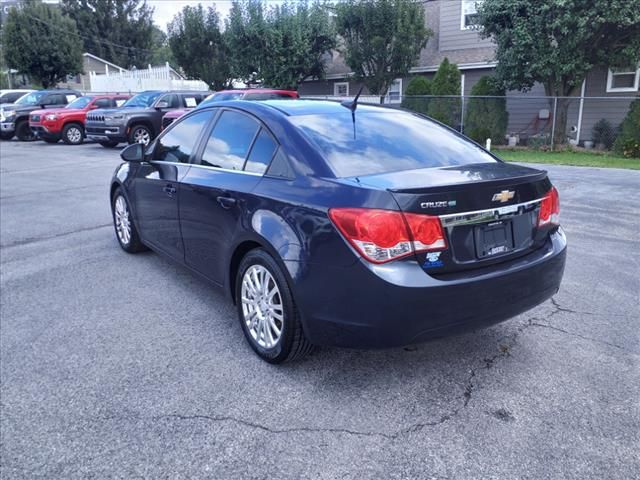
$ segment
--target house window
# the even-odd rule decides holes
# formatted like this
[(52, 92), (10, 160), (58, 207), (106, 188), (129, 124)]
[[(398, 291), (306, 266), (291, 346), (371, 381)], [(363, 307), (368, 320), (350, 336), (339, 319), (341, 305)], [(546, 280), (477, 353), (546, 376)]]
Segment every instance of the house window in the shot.
[(461, 0), (461, 29), (466, 30), (471, 29), (477, 26), (478, 22), (477, 6), (483, 1), (481, 0)]
[(400, 103), (402, 94), (402, 79), (395, 79), (389, 88), (387, 94), (387, 98), (389, 103)]
[(639, 87), (640, 72), (640, 68), (634, 69), (631, 66), (626, 68), (608, 69), (607, 84), (606, 92), (633, 92), (638, 91)]
[(348, 96), (349, 94), (349, 83), (347, 82), (337, 82), (335, 83), (334, 84), (334, 96)]

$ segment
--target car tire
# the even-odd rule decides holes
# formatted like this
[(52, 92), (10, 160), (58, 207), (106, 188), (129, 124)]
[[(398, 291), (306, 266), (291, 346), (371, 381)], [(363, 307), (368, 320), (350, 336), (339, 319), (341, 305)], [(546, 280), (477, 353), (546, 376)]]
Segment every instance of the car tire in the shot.
[(36, 137), (29, 125), (28, 121), (24, 120), (17, 123), (15, 132), (17, 137), (20, 141), (26, 142), (35, 141)]
[(7, 141), (12, 139), (14, 135), (14, 132), (6, 133), (8, 132), (4, 132), (0, 133), (0, 140), (4, 140)]
[(65, 144), (72, 145), (79, 145), (83, 143), (84, 139), (84, 130), (81, 124), (75, 123), (70, 123), (65, 125), (62, 131), (62, 139)]
[(58, 143), (58, 139), (48, 138), (42, 138), (43, 141), (50, 144), (54, 144)]
[(121, 188), (117, 188), (113, 194), (112, 203), (112, 217), (117, 240), (122, 249), (128, 253), (136, 253), (144, 251), (148, 249), (141, 241), (131, 213), (129, 203)]
[(272, 256), (263, 249), (254, 249), (245, 255), (240, 264), (235, 281), (236, 301), (241, 328), (251, 347), (262, 359), (270, 363), (277, 364), (302, 358), (311, 352), (314, 347), (305, 337), (297, 307), (287, 280), (282, 270)]
[(113, 141), (103, 141), (99, 142), (100, 145), (105, 148), (114, 148), (120, 143), (117, 141), (111, 140)]
[(140, 143), (146, 146), (153, 140), (153, 135), (149, 127), (142, 125), (134, 125), (130, 130), (128, 141), (129, 144)]

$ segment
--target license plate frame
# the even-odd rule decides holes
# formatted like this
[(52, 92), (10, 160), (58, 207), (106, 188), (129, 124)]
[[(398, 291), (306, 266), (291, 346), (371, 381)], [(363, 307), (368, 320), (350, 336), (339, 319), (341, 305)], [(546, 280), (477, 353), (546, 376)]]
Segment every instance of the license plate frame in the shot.
[(476, 251), (476, 256), (480, 259), (484, 259), (509, 253), (514, 250), (514, 238), (512, 224), (511, 220), (498, 220), (487, 224), (479, 225), (474, 228), (474, 236)]

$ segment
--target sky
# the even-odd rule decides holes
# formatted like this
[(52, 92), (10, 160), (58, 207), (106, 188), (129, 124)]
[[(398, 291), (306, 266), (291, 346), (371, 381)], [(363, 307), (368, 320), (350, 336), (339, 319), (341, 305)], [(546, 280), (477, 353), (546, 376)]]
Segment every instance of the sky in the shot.
[[(166, 32), (168, 23), (172, 20), (173, 16), (179, 12), (185, 6), (195, 6), (200, 3), (205, 7), (214, 5), (220, 16), (223, 20), (227, 16), (231, 7), (231, 0), (147, 0), (147, 3), (154, 8), (154, 21), (156, 25)], [(270, 3), (281, 3), (283, 0), (266, 0)]]

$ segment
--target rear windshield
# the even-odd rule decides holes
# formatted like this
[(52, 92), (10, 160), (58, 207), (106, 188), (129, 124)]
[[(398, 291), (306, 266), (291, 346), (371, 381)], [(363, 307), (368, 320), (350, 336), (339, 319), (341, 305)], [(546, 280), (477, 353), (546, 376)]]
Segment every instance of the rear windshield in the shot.
[(292, 116), (288, 119), (301, 129), (320, 150), (338, 177), (360, 176), (413, 169), (461, 165), (476, 163), (497, 162), (493, 157), (471, 142), (463, 139), (455, 133), (431, 121), (413, 114), (399, 111), (355, 112), (355, 127), (352, 118), (351, 112), (345, 108), (345, 112), (326, 115), (308, 115)]

